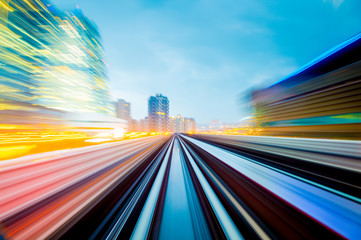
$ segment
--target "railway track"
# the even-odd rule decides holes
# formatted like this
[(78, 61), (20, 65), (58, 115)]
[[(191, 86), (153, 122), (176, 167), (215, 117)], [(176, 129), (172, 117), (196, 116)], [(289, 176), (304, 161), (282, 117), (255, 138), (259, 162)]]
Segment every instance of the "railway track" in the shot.
[[(309, 161), (308, 175), (298, 167), (298, 161), (293, 164), (289, 159), (276, 161), (273, 155), (268, 158), (263, 151), (253, 152), (242, 151), (241, 147), (225, 141), (175, 134), (168, 138), (149, 139), (126, 147), (122, 151), (128, 151), (129, 156), (115, 148), (96, 151), (91, 155), (104, 153), (102, 165), (90, 179), (80, 178), (76, 181), (69, 179), (74, 189), (63, 192), (58, 190), (51, 198), (45, 198), (35, 204), (29, 204), (28, 211), (17, 212), (13, 210), (2, 222), (5, 227), (5, 237), (17, 239), (35, 239), (41, 237), (53, 239), (246, 239), (358, 239), (361, 234), (361, 201), (358, 195), (353, 193), (358, 187), (357, 180), (349, 181), (345, 178), (328, 181), (333, 171), (326, 171), (322, 174), (313, 169)], [(341, 191), (343, 184), (336, 184), (336, 180), (342, 183), (352, 185), (347, 191)], [(86, 190), (75, 195), (73, 193), (87, 186)], [(47, 167), (42, 173), (48, 175), (51, 168)], [(103, 160), (109, 155), (113, 156), (112, 161)], [(39, 217), (29, 224), (29, 217)], [(47, 163), (58, 165), (64, 161)], [(90, 173), (92, 168), (84, 163)], [(82, 175), (82, 169), (77, 174)], [(14, 232), (15, 226), (19, 231)], [(115, 157), (111, 154), (120, 154)]]

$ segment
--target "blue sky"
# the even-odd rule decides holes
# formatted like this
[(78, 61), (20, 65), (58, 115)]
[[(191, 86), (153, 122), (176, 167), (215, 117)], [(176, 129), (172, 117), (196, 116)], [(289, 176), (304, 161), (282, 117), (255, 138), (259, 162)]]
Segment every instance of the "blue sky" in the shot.
[(330, 48), (353, 36), (361, 31), (361, 0), (226, 0), (179, 0), (171, 1), (159, 0), (155, 1), (137, 0), (57, 0), (52, 2), (62, 8), (77, 5), (99, 26), (102, 35), (109, 71), (108, 75), (111, 82), (113, 98), (122, 98), (132, 103), (132, 118), (139, 119), (147, 115), (147, 100), (150, 95), (161, 93), (169, 98), (171, 115), (181, 114), (187, 117), (195, 117), (198, 122), (205, 123), (217, 119), (227, 122), (236, 122), (248, 114), (240, 107), (239, 98), (251, 88), (257, 86), (268, 86), (310, 61)]

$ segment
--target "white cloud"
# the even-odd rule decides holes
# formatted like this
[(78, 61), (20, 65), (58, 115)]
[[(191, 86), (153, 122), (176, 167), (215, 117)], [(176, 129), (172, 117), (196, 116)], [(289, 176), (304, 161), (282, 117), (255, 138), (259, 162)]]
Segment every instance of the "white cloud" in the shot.
[(103, 37), (107, 57), (107, 61), (110, 66), (109, 75), (114, 98), (122, 98), (131, 102), (132, 117), (138, 119), (143, 118), (147, 113), (147, 101), (149, 96), (157, 93), (161, 93), (169, 97), (171, 115), (179, 113), (185, 116), (194, 117), (200, 122), (207, 122), (213, 119), (237, 122), (241, 115), (239, 111), (239, 93), (245, 91), (253, 85), (263, 83), (270, 84), (287, 74), (294, 68), (294, 62), (278, 53), (273, 41), (273, 33), (264, 20), (273, 17), (262, 2), (247, 0), (210, 1), (205, 0), (184, 2), (184, 1), (167, 2), (164, 6), (153, 7), (138, 1), (136, 5), (108, 9), (99, 21), (105, 26)]
[(328, 3), (332, 4), (335, 9), (336, 9), (345, 1), (343, 0), (323, 0), (324, 3)]
[[(239, 111), (239, 99), (238, 94), (255, 85), (261, 84), (269, 85), (293, 71), (296, 67), (292, 60), (284, 57), (278, 56), (274, 54), (252, 55), (248, 58), (236, 61), (229, 59), (222, 59), (215, 64), (209, 65), (199, 60), (193, 55), (189, 55), (181, 49), (165, 44), (158, 43), (154, 44), (147, 43), (149, 49), (146, 51), (153, 52), (151, 56), (157, 56), (152, 60), (158, 64), (158, 68), (147, 68), (144, 66), (136, 66), (132, 69), (124, 68), (119, 68), (112, 77), (113, 81), (112, 83), (113, 95), (119, 98), (123, 98), (132, 103), (132, 116), (137, 119), (143, 118), (147, 113), (147, 100), (149, 96), (157, 93), (161, 93), (169, 97), (170, 103), (170, 111), (171, 115), (175, 115), (179, 113), (185, 116), (194, 117), (201, 122), (207, 122), (213, 119), (220, 119), (223, 121), (230, 121), (237, 122), (242, 115)], [(204, 54), (208, 53), (210, 57), (215, 57), (205, 50)], [(118, 78), (118, 82), (113, 80)]]

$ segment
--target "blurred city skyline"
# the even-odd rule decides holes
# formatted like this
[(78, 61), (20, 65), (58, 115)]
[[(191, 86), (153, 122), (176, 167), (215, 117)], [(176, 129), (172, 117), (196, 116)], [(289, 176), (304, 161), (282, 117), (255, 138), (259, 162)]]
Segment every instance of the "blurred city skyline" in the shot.
[(264, 87), (270, 85), (294, 71), (324, 52), (358, 33), (361, 20), (358, 10), (361, 6), (359, 1), (328, 1), (324, 0), (295, 2), (283, 1), (274, 2), (262, 1), (172, 1), (109, 1), (105, 4), (98, 1), (80, 0), (57, 0), (52, 2), (61, 8), (70, 8), (77, 5), (98, 25), (102, 35), (112, 94), (114, 100), (121, 98), (132, 103), (132, 118), (140, 119), (147, 115), (147, 100), (149, 96), (159, 93), (166, 95), (171, 103), (170, 115), (182, 114), (195, 117), (199, 123), (208, 123), (217, 119), (226, 122), (235, 122), (247, 116), (247, 112), (239, 108), (239, 94), (255, 86)]

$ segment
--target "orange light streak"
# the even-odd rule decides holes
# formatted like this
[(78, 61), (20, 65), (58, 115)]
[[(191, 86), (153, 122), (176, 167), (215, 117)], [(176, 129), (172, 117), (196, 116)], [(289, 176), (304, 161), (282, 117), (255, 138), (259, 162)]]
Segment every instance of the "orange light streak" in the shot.
[(131, 158), (125, 162), (121, 164), (117, 167), (92, 182), (69, 197), (62, 201), (56, 205), (49, 209), (45, 212), (35, 218), (31, 220), (25, 224), (7, 235), (6, 238), (8, 238), (15, 234), (17, 232), (29, 225), (33, 222), (52, 211), (64, 203), (68, 201), (74, 197), (92, 186), (110, 174), (117, 170), (123, 166), (141, 155), (155, 146), (160, 144), (163, 141), (161, 141), (154, 144), (148, 148), (144, 150), (135, 156)]

